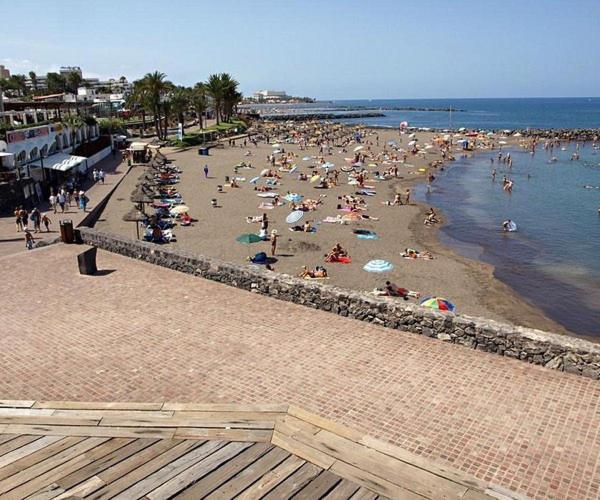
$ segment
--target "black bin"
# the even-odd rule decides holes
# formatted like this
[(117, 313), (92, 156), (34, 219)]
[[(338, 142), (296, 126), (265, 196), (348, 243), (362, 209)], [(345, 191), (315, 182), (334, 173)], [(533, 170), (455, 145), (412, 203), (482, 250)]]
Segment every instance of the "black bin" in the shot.
[(73, 225), (73, 221), (68, 219), (60, 220), (59, 224), (60, 226), (61, 241), (64, 243), (71, 244), (75, 241)]

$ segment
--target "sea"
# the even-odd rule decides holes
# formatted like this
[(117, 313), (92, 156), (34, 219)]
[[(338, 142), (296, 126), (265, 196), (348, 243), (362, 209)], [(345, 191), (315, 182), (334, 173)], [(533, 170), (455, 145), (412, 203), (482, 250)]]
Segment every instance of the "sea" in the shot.
[[(441, 241), (462, 255), (494, 265), (496, 277), (516, 290), (525, 300), (543, 310), (546, 315), (577, 335), (600, 339), (600, 149), (595, 149), (591, 143), (569, 143), (550, 151), (539, 147), (534, 155), (519, 149), (510, 150), (514, 166), (509, 170), (505, 164), (491, 163), (497, 152), (477, 154), (469, 158), (459, 158), (440, 172), (430, 191), (425, 185), (416, 187), (416, 199), (443, 210), (445, 222), (440, 232)], [(386, 116), (338, 120), (344, 123), (396, 128), (405, 120), (411, 126), (441, 129), (460, 128), (487, 130), (600, 128), (600, 97), (581, 98), (342, 100), (290, 106), (325, 112), (344, 112), (348, 109), (379, 110)], [(506, 233), (501, 229), (502, 221), (513, 219), (519, 228), (516, 232)], [(502, 178), (505, 174), (515, 181), (511, 195), (502, 190)], [(410, 111), (397, 108), (453, 109), (453, 111)], [(496, 182), (492, 181), (491, 168), (497, 168)], [(579, 160), (570, 159), (576, 150), (579, 154)]]

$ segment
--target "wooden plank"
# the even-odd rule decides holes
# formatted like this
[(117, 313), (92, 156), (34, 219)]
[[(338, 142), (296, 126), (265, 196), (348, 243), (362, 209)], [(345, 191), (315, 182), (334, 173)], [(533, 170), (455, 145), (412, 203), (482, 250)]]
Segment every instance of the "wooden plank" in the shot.
[[(230, 419), (222, 418), (181, 418), (176, 416), (172, 418), (162, 418), (158, 420), (153, 418), (145, 419), (141, 418), (131, 419), (116, 417), (104, 417), (100, 422), (100, 426), (115, 427), (156, 427), (157, 425), (161, 427), (190, 427), (236, 429), (236, 428), (247, 429), (273, 429), (275, 423), (273, 419), (267, 419), (257, 420), (242, 418), (234, 418)], [(3, 419), (0, 419), (1, 424)]]
[(2, 456), (35, 440), (40, 438), (38, 436), (14, 435), (14, 439), (7, 440), (7, 442), (0, 444), (0, 465), (2, 462)]
[(287, 415), (286, 416), (279, 418), (275, 421), (275, 429), (280, 433), (293, 437), (296, 432), (302, 432), (314, 435), (318, 433), (321, 429), (321, 428), (298, 418)]
[(124, 402), (76, 402), (54, 401), (38, 401), (33, 404), (33, 408), (61, 409), (82, 410), (161, 410), (163, 403), (146, 403)]
[(279, 412), (275, 412), (227, 411), (173, 411), (173, 417), (185, 419), (196, 419), (229, 420), (234, 420), (238, 419), (242, 420), (261, 421), (275, 421), (275, 419), (284, 417), (287, 414)]
[(133, 485), (119, 494), (115, 496), (115, 500), (127, 500), (133, 498), (140, 498), (158, 488), (168, 481), (213, 454), (218, 450), (224, 447), (228, 443), (221, 441), (208, 441), (199, 446), (187, 452), (182, 456), (167, 463), (158, 470)]
[(7, 442), (16, 438), (20, 436), (19, 435), (13, 434), (0, 434), (0, 444)]
[[(88, 451), (108, 440), (105, 438), (89, 438), (78, 443), (70, 447), (65, 450), (23, 470), (0, 482), (0, 494), (10, 491), (10, 495), (16, 498), (32, 494), (61, 476), (49, 476), (47, 472), (68, 470), (68, 473), (72, 472), (71, 465), (76, 464), (82, 466), (89, 463), (83, 454)], [(51, 477), (51, 481), (45, 482), (48, 477)], [(72, 464), (67, 466), (62, 467), (63, 464)]]
[(288, 411), (288, 404), (282, 404), (209, 404), (187, 403), (165, 403), (161, 406), (163, 410), (185, 411), (228, 412), (226, 411), (239, 412), (271, 412), (284, 413)]
[(92, 476), (92, 477), (83, 482), (76, 486), (68, 490), (66, 490), (58, 496), (54, 497), (54, 500), (62, 500), (78, 498), (82, 498), (87, 496), (93, 492), (105, 486), (105, 484), (101, 479), (96, 476)]
[[(152, 445), (136, 450), (126, 458), (122, 460), (118, 460), (113, 463), (107, 468), (97, 474), (107, 485), (115, 481), (149, 461), (163, 453), (175, 447), (176, 445), (181, 443), (181, 441), (169, 440), (156, 440)], [(128, 446), (127, 452), (131, 451)]]
[(0, 400), (0, 408), (30, 408), (34, 405), (35, 401), (27, 400)]
[(9, 492), (9, 496), (13, 498), (24, 498), (35, 493), (39, 494), (43, 494), (50, 490), (53, 494), (55, 490), (53, 484), (56, 480), (64, 475), (69, 474), (85, 465), (90, 463), (90, 459), (86, 458), (84, 454), (80, 454), (42, 474), (25, 483)]
[(105, 417), (136, 418), (153, 418), (157, 419), (173, 417), (174, 413), (173, 411), (141, 410), (67, 410), (62, 410), (29, 410), (32, 411), (52, 411), (54, 416), (59, 417), (90, 418), (97, 418), (101, 419)]
[(272, 430), (248, 429), (228, 429), (206, 428), (177, 428), (174, 435), (175, 439), (193, 439), (216, 440), (259, 442), (270, 442), (272, 437)]
[(43, 409), (21, 408), (8, 408), (0, 407), (0, 416), (20, 415), (21, 416), (40, 415), (44, 415), (48, 416), (53, 414), (55, 410), (51, 409)]
[(294, 496), (294, 500), (312, 500), (316, 498), (321, 498), (333, 489), (337, 484), (341, 482), (341, 478), (329, 471), (322, 471), (315, 479), (311, 481)]
[[(49, 445), (60, 440), (61, 436), (47, 436), (43, 437), (37, 436), (22, 436), (22, 438), (29, 438), (20, 442), (22, 446), (19, 446), (12, 451), (0, 457), (0, 469), (5, 467)], [(14, 442), (19, 440), (12, 440), (9, 444)]]
[(378, 498), (377, 494), (367, 489), (368, 488), (361, 487), (351, 498), (351, 500), (374, 500)]
[(307, 462), (293, 455), (290, 456), (273, 469), (265, 474), (257, 481), (239, 495), (238, 500), (247, 500), (261, 498), (301, 467)]
[(328, 494), (323, 497), (323, 500), (346, 500), (350, 498), (360, 487), (359, 485), (353, 482), (346, 479), (342, 479)]
[(346, 426), (342, 425), (298, 407), (290, 405), (287, 413), (292, 416), (316, 426), (334, 433), (354, 441), (359, 441), (366, 433), (357, 431)]
[(233, 442), (227, 444), (213, 453), (173, 477), (154, 490), (146, 494), (146, 498), (150, 500), (160, 500), (166, 498), (170, 498), (198, 479), (203, 477), (216, 469), (222, 464), (252, 445), (248, 443)]
[(257, 460), (274, 447), (267, 443), (256, 443), (240, 453), (224, 465), (215, 470), (198, 480), (195, 478), (194, 484), (178, 495), (176, 498), (180, 500), (194, 500), (198, 498), (203, 498), (222, 485), (249, 465)]
[(0, 434), (8, 433), (7, 429), (8, 425), (3, 424), (1, 425), (0, 426)]
[(358, 442), (370, 448), (430, 472), (439, 476), (475, 489), (479, 489), (483, 491), (488, 487), (487, 483), (467, 474), (447, 466), (442, 465), (398, 447), (367, 435)]
[[(173, 447), (137, 467), (113, 482), (105, 480), (106, 473), (102, 473), (97, 475), (108, 485), (90, 496), (90, 498), (97, 499), (113, 498), (163, 467), (204, 444), (202, 441), (184, 441), (177, 444)], [(126, 498), (131, 498), (131, 496), (126, 496)]]
[[(348, 464), (337, 460), (330, 469), (331, 472), (356, 483), (367, 489), (388, 497), (397, 499), (416, 500), (423, 500), (424, 497), (395, 484), (381, 478), (354, 466)], [(437, 498), (435, 497), (425, 497), (426, 498)]]
[(289, 437), (274, 430), (272, 441), (273, 444), (282, 448), (293, 454), (298, 456), (324, 469), (329, 469), (335, 461), (335, 458), (323, 451), (316, 449), (316, 447), (305, 443), (307, 442), (312, 443), (312, 440), (307, 439), (302, 441), (300, 441), (296, 438)]
[(43, 415), (0, 415), (0, 424), (34, 425), (47, 425), (70, 426), (95, 426), (99, 424), (100, 419), (87, 419), (67, 417), (59, 417)]
[[(97, 460), (73, 474), (60, 479), (57, 485), (65, 490), (70, 489), (84, 480), (96, 475), (114, 465), (124, 460), (157, 442), (157, 439), (139, 439), (135, 440), (126, 440), (130, 443), (113, 451), (113, 452)], [(115, 438), (114, 441), (120, 438)]]
[(278, 500), (282, 498), (289, 498), (302, 489), (310, 482), (319, 475), (322, 469), (310, 463), (306, 463), (285, 480), (263, 497), (266, 500)]
[[(207, 499), (216, 500), (224, 500), (234, 498), (260, 478), (265, 475), (266, 472), (271, 470), (290, 457), (290, 454), (281, 448), (274, 448), (251, 464), (221, 486), (208, 495)], [(183, 492), (184, 497), (186, 492)]]
[(0, 481), (4, 480), (26, 469), (51, 457), (80, 442), (84, 441), (85, 438), (79, 437), (69, 437), (67, 438), (59, 437), (59, 441), (49, 445), (1, 469), (0, 470)]
[[(497, 496), (493, 497), (487, 494), (477, 490), (469, 489), (465, 494), (461, 500), (491, 500), (494, 498), (503, 498)], [(513, 499), (513, 496), (506, 496), (505, 499)]]
[(38, 435), (82, 436), (89, 437), (121, 437), (144, 438), (156, 438), (169, 439), (173, 437), (174, 429), (152, 428), (126, 428), (114, 427), (92, 426), (56, 426), (48, 425), (44, 426), (30, 425), (10, 424), (7, 428), (12, 433)]
[(467, 492), (467, 487), (436, 475), (357, 443), (328, 431), (324, 430), (312, 437), (311, 441), (304, 441), (309, 445), (329, 454), (339, 460), (359, 468), (408, 490), (412, 491), (428, 498), (444, 499), (449, 498), (460, 498)]

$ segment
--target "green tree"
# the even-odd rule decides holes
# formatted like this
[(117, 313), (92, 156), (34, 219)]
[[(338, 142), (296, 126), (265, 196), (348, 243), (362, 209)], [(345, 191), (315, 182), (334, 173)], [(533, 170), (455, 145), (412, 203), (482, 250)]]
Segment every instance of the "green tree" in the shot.
[(31, 82), (34, 92), (37, 92), (38, 88), (38, 79), (36, 74), (34, 71), (30, 71), (29, 73), (29, 77), (31, 81)]
[(158, 137), (162, 139), (166, 138), (166, 130), (163, 130), (161, 118), (162, 117), (161, 108), (168, 92), (172, 86), (170, 82), (166, 80), (166, 75), (158, 71), (146, 74), (138, 83), (139, 91), (143, 96), (142, 105), (152, 112)]
[(76, 115), (70, 115), (62, 119), (62, 124), (69, 129), (71, 137), (71, 145), (74, 150), (75, 146), (77, 130), (83, 126), (84, 122), (80, 116)]
[(182, 124), (183, 130), (185, 130), (185, 116), (191, 106), (191, 98), (192, 90), (182, 86), (178, 86), (173, 89), (169, 99), (172, 112), (176, 117), (178, 122)]
[(233, 113), (237, 106), (241, 101), (243, 97), (241, 93), (238, 90), (239, 83), (228, 74), (227, 73), (223, 73), (220, 75), (223, 89), (223, 114), (225, 121), (230, 121), (232, 117)]
[(64, 76), (58, 73), (54, 72), (49, 72), (46, 77), (47, 79), (47, 84), (48, 90), (50, 94), (57, 93), (61, 93), (65, 92), (66, 86), (66, 81)]
[(83, 80), (80, 74), (76, 72), (69, 72), (66, 78), (65, 86), (66, 90), (72, 93), (77, 94), (78, 88), (82, 85)]
[(210, 97), (212, 101), (212, 105), (215, 113), (216, 123), (219, 124), (220, 122), (222, 103), (223, 103), (224, 91), (221, 78), (219, 74), (213, 74), (209, 76), (209, 77), (205, 85), (206, 91)]
[(207, 92), (205, 84), (200, 82), (195, 85), (191, 91), (191, 105), (195, 112), (198, 119), (199, 128), (202, 129), (203, 127), (203, 116), (207, 109), (208, 105)]

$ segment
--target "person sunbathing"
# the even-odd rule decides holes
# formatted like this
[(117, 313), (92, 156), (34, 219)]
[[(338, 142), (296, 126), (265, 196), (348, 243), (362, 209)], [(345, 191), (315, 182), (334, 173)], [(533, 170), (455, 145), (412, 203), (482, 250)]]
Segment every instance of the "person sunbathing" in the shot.
[(186, 212), (182, 214), (180, 218), (180, 224), (183, 226), (187, 226), (191, 225), (192, 221), (192, 217)]
[(415, 259), (419, 257), (420, 256), (418, 251), (410, 248), (405, 248), (404, 252), (400, 255), (404, 258), (408, 258)]
[(396, 297), (400, 297), (407, 301), (411, 297), (417, 298), (421, 295), (417, 292), (414, 292), (402, 287), (399, 287), (395, 284), (389, 281), (386, 281), (384, 289), (385, 293), (389, 296)]
[(307, 266), (302, 266), (300, 273), (299, 272), (298, 277), (303, 278), (314, 278), (314, 272), (310, 270), (309, 270)]

